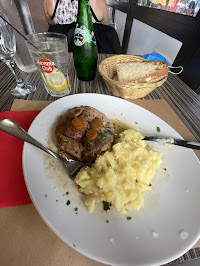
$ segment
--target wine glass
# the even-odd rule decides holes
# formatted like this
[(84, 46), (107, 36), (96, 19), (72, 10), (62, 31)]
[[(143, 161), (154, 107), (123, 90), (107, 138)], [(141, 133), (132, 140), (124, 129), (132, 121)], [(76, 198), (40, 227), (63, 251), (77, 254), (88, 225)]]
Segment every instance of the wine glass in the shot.
[(1, 16), (5, 18), (8, 22), (8, 20), (1, 10), (0, 15), (0, 60), (2, 60), (10, 69), (15, 77), (17, 83), (15, 87), (11, 89), (11, 94), (14, 96), (25, 96), (35, 91), (36, 90), (36, 86), (30, 84), (26, 84), (17, 76), (16, 72), (16, 68), (14, 58), (16, 51), (16, 43), (15, 36), (13, 30), (1, 17)]

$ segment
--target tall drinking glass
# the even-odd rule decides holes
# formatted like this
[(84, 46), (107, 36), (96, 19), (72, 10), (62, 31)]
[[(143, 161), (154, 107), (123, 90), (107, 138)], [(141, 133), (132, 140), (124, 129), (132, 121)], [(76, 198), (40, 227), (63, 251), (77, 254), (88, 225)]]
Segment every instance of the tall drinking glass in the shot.
[[(27, 95), (36, 90), (36, 88), (34, 85), (26, 84), (19, 78), (18, 77), (15, 70), (16, 70), (14, 59), (14, 58), (16, 51), (16, 42), (14, 33), (11, 27), (0, 17), (0, 60), (7, 64), (7, 65), (10, 69), (15, 77), (17, 83), (15, 87), (11, 89), (11, 94), (14, 96), (23, 96)], [(3, 17), (8, 21), (8, 20), (1, 10), (0, 11), (0, 15)]]
[(61, 97), (66, 95), (70, 93), (70, 87), (68, 71), (69, 63), (69, 58), (67, 37), (63, 34), (53, 33), (38, 33), (34, 34), (30, 34), (26, 36), (28, 40), (26, 43), (33, 60), (41, 75), (46, 89), (49, 94), (56, 97)]

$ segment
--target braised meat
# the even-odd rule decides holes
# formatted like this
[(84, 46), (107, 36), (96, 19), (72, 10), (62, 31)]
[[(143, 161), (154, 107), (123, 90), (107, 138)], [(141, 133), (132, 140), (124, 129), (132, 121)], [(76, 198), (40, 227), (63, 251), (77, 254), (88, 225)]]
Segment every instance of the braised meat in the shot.
[(65, 114), (61, 116), (56, 127), (55, 132), (56, 140), (58, 149), (58, 153), (64, 158), (70, 155), (75, 159), (81, 161), (93, 162), (100, 153), (110, 150), (114, 142), (114, 128), (113, 124), (104, 114), (100, 112), (96, 109), (88, 106), (80, 106), (68, 110)]

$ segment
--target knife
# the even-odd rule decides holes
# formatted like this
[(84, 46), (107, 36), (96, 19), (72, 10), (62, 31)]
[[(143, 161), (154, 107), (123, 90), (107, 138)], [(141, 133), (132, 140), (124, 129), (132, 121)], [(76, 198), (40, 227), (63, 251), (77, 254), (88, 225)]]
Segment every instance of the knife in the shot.
[(157, 142), (161, 142), (159, 143), (163, 144), (176, 145), (184, 147), (193, 149), (200, 150), (200, 143), (198, 142), (188, 141), (180, 139), (176, 139), (169, 137), (150, 136), (147, 136), (142, 139), (144, 140)]

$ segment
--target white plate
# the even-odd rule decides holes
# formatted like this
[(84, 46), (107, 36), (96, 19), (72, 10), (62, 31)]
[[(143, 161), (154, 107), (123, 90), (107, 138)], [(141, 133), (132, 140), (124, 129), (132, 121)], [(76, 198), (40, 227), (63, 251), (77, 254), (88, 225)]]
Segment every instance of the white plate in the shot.
[[(182, 255), (192, 247), (199, 238), (200, 234), (200, 212), (199, 208), (200, 196), (200, 163), (192, 150), (175, 146), (170, 148), (160, 144), (152, 144), (153, 148), (163, 152), (163, 162), (152, 182), (152, 190), (145, 193), (145, 207), (138, 212), (132, 210), (126, 215), (119, 214), (114, 210), (107, 213), (102, 210), (102, 204), (98, 205), (94, 214), (90, 214), (83, 203), (83, 198), (78, 192), (74, 182), (70, 180), (61, 164), (42, 151), (25, 142), (23, 153), (23, 167), (26, 185), (33, 203), (41, 216), (49, 227), (67, 244), (79, 252), (93, 259), (106, 264), (123, 265), (158, 265), (170, 262)], [(134, 104), (116, 97), (96, 94), (78, 94), (59, 99), (48, 106), (35, 118), (28, 133), (42, 143), (56, 151), (53, 135), (53, 129), (59, 116), (64, 113), (67, 109), (82, 105), (88, 105), (98, 109), (112, 119), (119, 119), (125, 122), (145, 135), (163, 135), (177, 138), (181, 137), (177, 132), (162, 120), (150, 112)], [(159, 134), (156, 129), (157, 125), (162, 130)], [(132, 220), (127, 220), (127, 216), (131, 216)], [(70, 205), (65, 204), (70, 199)], [(78, 211), (73, 210), (77, 207)]]

